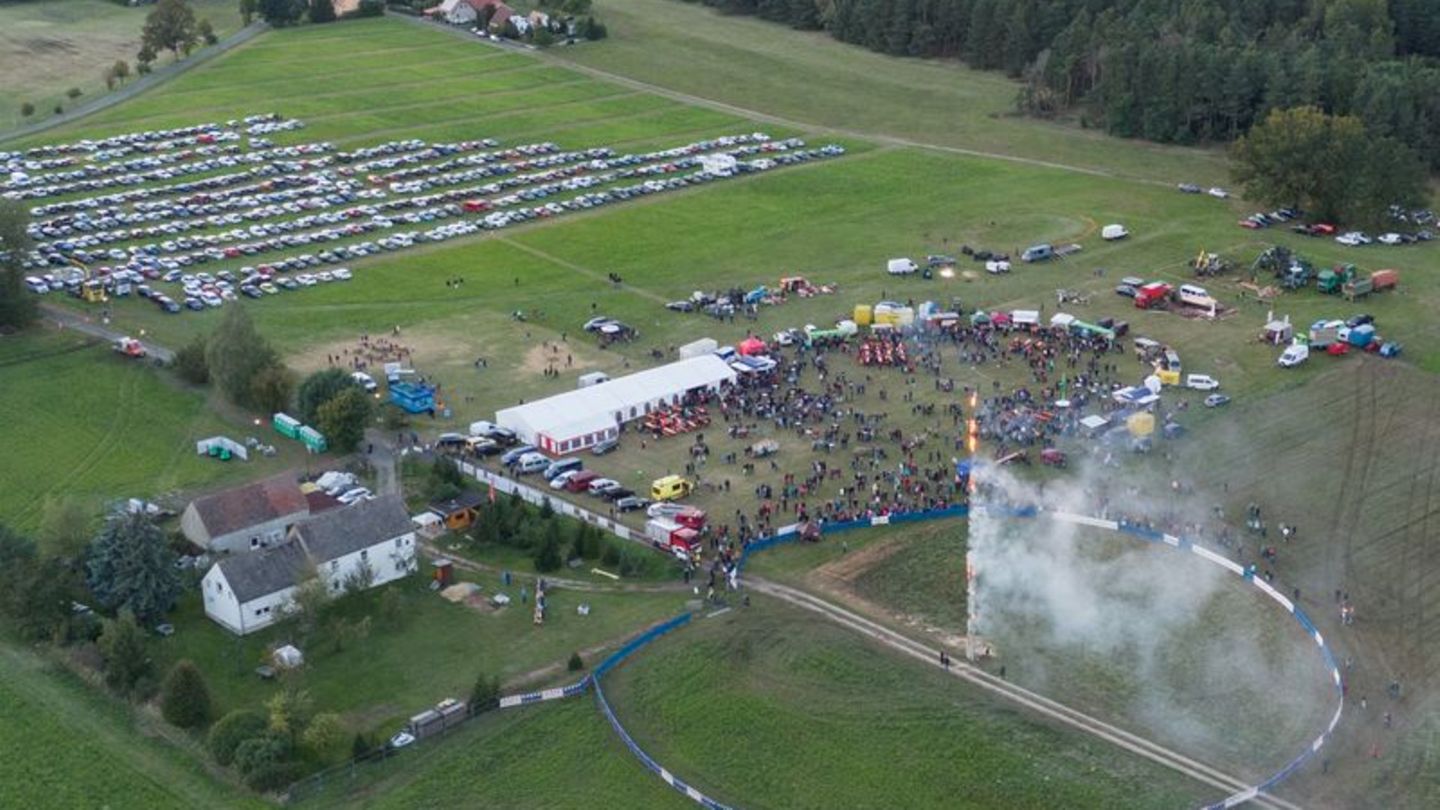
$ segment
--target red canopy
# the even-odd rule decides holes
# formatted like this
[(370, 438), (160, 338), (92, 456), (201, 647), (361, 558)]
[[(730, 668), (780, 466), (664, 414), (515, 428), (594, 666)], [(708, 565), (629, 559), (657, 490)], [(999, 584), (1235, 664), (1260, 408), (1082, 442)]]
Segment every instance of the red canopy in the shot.
[(769, 353), (767, 343), (753, 336), (742, 341), (737, 347), (740, 354), (747, 356), (763, 354)]

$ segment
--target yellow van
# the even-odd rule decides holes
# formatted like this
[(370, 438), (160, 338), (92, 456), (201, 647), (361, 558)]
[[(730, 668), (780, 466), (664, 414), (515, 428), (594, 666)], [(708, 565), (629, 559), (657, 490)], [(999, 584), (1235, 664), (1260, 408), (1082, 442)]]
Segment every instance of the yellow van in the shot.
[(690, 494), (694, 484), (680, 476), (676, 475), (669, 475), (655, 480), (652, 484), (651, 497), (653, 501), (668, 501), (681, 499)]

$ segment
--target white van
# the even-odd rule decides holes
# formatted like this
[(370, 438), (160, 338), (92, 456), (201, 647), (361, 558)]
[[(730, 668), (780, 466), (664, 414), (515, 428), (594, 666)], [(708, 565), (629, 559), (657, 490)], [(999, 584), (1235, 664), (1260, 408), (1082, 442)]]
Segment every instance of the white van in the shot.
[(519, 458), (516, 464), (516, 473), (523, 475), (539, 472), (547, 468), (551, 462), (546, 456), (538, 452), (529, 452)]
[(887, 272), (892, 275), (903, 275), (912, 274), (918, 271), (918, 265), (912, 260), (908, 258), (894, 258), (887, 261)]
[(1202, 374), (1188, 374), (1185, 379), (1185, 387), (1192, 389), (1204, 391), (1212, 391), (1220, 388), (1220, 383), (1214, 378), (1208, 375)]
[(1297, 344), (1287, 347), (1277, 361), (1279, 366), (1287, 368), (1292, 368), (1298, 366), (1303, 363), (1308, 359), (1309, 350), (1308, 346)]

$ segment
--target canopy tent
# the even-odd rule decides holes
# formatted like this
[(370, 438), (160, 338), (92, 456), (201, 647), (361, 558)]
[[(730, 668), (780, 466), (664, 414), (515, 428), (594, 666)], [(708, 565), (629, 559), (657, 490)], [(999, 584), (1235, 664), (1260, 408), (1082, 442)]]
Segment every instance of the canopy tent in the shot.
[(768, 347), (764, 341), (754, 336), (745, 339), (738, 344), (737, 349), (741, 355), (750, 356), (768, 353)]
[(712, 353), (679, 361), (499, 411), (496, 415), (496, 424), (514, 431), (523, 440), (553, 454), (581, 449), (616, 436), (620, 424), (641, 417), (657, 407), (678, 404), (687, 392), (697, 389), (714, 389), (737, 378), (736, 372), (723, 360)]

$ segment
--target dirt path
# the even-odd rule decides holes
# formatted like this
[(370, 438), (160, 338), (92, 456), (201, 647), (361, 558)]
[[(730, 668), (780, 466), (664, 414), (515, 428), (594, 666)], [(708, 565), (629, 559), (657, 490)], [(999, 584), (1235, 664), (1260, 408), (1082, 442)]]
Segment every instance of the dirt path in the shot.
[(397, 16), (412, 24), (429, 27), (483, 46), (526, 52), (542, 61), (561, 66), (587, 76), (691, 105), (706, 108), (756, 121), (814, 133), (859, 139), (894, 146), (919, 148), (966, 156), (986, 158), (1101, 177), (1117, 179), (1157, 186), (1169, 186), (1166, 182), (1128, 176), (1091, 168), (1000, 153), (949, 146), (872, 132), (831, 127), (809, 123), (674, 90), (608, 71), (576, 63), (552, 52), (535, 50), (519, 46), (481, 41), (460, 28), (441, 25), (417, 18)]
[[(1228, 793), (1234, 793), (1248, 788), (1247, 783), (1209, 766), (999, 678), (964, 662), (953, 660), (947, 672), (997, 696), (1018, 704), (1039, 714), (1109, 742)], [(750, 576), (746, 581), (748, 586), (756, 591), (819, 614), (830, 620), (868, 637), (896, 651), (933, 666), (941, 666), (936, 651), (864, 617), (791, 587)], [(1253, 799), (1258, 806), (1288, 810), (1299, 810), (1298, 805), (1270, 796)]]
[(30, 136), (68, 123), (123, 102), (206, 63), (268, 30), (269, 26), (262, 22), (256, 21), (219, 41), (216, 45), (208, 47), (181, 61), (165, 65), (121, 88), (74, 107), (63, 113), (40, 122), (19, 128), (0, 134), (0, 144)]
[[(46, 318), (52, 320), (62, 328), (67, 328), (111, 342), (127, 335), (76, 313), (55, 305), (41, 304), (40, 309)], [(164, 363), (168, 363), (174, 360), (174, 352), (168, 348), (156, 344), (149, 340), (142, 340), (151, 357)]]

